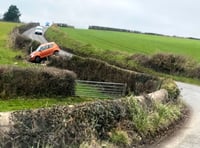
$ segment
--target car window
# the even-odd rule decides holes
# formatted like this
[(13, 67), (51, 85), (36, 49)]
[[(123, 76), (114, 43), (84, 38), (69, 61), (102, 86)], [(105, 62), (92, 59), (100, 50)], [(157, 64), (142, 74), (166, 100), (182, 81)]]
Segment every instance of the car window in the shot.
[(35, 50), (37, 51), (41, 51), (42, 50), (44, 46), (40, 46)]
[(48, 47), (48, 48), (52, 48), (53, 46), (53, 44), (49, 44)]
[(48, 48), (47, 44), (46, 46), (41, 46), (39, 50), (40, 51), (42, 51)]
[(42, 30), (42, 28), (36, 28), (36, 30)]

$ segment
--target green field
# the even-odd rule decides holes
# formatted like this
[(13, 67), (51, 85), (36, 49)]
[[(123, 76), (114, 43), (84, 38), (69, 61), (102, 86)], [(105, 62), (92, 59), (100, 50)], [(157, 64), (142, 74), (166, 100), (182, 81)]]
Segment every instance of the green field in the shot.
[(17, 23), (0, 22), (0, 65), (5, 65), (5, 64), (7, 65), (20, 64), (20, 65), (24, 63), (21, 61), (16, 60), (15, 57), (15, 56), (20, 55), (22, 55), (22, 52), (18, 51), (13, 51), (15, 50), (10, 49), (9, 40), (9, 34), (15, 27), (21, 25)]
[(125, 52), (129, 54), (139, 53), (148, 54), (153, 54), (163, 52), (170, 53), (179, 54), (191, 57), (195, 59), (196, 61), (200, 62), (200, 40), (196, 40), (180, 38), (170, 37), (160, 36), (150, 35), (131, 33), (119, 32), (109, 31), (91, 30), (83, 29), (79, 29), (61, 28), (62, 31), (66, 33), (71, 38), (75, 40), (79, 41), (84, 44), (88, 43), (100, 50), (103, 50), (116, 51), (124, 53)]
[[(84, 97), (84, 98), (79, 97), (63, 98), (41, 98), (35, 99), (28, 97), (20, 97), (16, 98), (11, 98), (7, 100), (5, 99), (0, 99), (0, 112), (2, 111), (6, 111), (28, 109), (47, 107), (54, 105), (67, 105), (72, 104), (89, 101), (96, 100), (95, 98), (88, 98)], [(9, 35), (12, 30), (21, 24), (17, 23), (1, 22), (0, 22), (0, 65), (8, 65), (23, 66), (36, 67), (40, 67), (40, 65), (27, 62), (24, 60), (16, 60), (15, 57), (19, 55), (20, 55), (24, 56), (25, 54), (18, 50), (11, 49), (9, 44)], [(81, 93), (80, 92), (78, 88), (77, 90), (77, 94)]]

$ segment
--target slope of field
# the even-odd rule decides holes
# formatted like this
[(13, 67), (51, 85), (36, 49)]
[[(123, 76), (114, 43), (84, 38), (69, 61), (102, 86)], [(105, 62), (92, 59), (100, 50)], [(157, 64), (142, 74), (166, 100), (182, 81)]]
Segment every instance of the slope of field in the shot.
[(12, 50), (11, 48), (10, 50), (8, 43), (9, 45), (8, 37), (9, 39), (9, 34), (13, 29), (15, 27), (20, 24), (15, 23), (1, 22), (0, 23), (0, 62), (1, 66), (3, 64), (13, 64), (20, 61), (15, 60), (15, 56), (23, 54), (21, 52)]
[(149, 54), (153, 54), (161, 52), (171, 53), (184, 55), (195, 59), (196, 61), (200, 62), (200, 41), (198, 40), (187, 39), (181, 38), (170, 37), (160, 36), (150, 35), (131, 33), (120, 32), (106, 31), (77, 29), (65, 28), (61, 28), (62, 30), (68, 34), (70, 38), (77, 40), (83, 43), (87, 43), (92, 45), (102, 50), (109, 50), (122, 52), (126, 52), (129, 54), (140, 53)]

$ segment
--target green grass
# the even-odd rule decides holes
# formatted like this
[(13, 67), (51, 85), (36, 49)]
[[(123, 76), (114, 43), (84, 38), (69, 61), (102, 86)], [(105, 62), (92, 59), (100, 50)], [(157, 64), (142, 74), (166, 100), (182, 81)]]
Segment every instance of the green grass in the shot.
[(129, 145), (130, 147), (131, 141), (133, 139), (129, 138), (129, 137), (127, 132), (122, 130), (116, 129), (112, 131), (110, 137), (110, 141), (113, 143), (118, 145), (119, 144)]
[(200, 85), (200, 81), (198, 79), (186, 78), (185, 77), (169, 75), (160, 73), (137, 64), (131, 60), (127, 60), (127, 58), (136, 53), (141, 53), (145, 54), (150, 55), (157, 53), (171, 53), (185, 56), (189, 59), (195, 60), (196, 62), (200, 63), (200, 40), (196, 40), (180, 38), (161, 36), (149, 35), (132, 33), (105, 31), (96, 30), (78, 29), (51, 27), (46, 33), (46, 37), (51, 41), (55, 41), (61, 46), (72, 50), (75, 54), (97, 58), (107, 62), (124, 68), (138, 71), (146, 73), (153, 75), (172, 78), (178, 81), (188, 82), (194, 84)]
[(125, 52), (129, 54), (137, 53), (152, 54), (162, 52), (180, 54), (182, 55), (191, 57), (195, 59), (199, 62), (200, 62), (200, 40), (185, 39), (181, 38), (170, 37), (160, 36), (150, 35), (131, 33), (120, 32), (108, 31), (92, 30), (80, 29), (60, 28), (63, 32), (67, 33), (70, 38), (77, 40), (83, 43), (87, 43), (92, 45), (97, 48), (103, 50), (108, 50), (121, 52)]
[[(74, 98), (62, 98), (64, 99), (58, 98), (41, 98), (37, 99), (29, 98), (22, 98), (18, 97), (20, 98), (12, 98), (9, 100), (0, 100), (0, 112), (5, 111), (23, 110), (26, 109), (32, 109), (44, 107), (48, 107), (54, 105), (66, 105), (79, 103), (88, 101), (97, 100), (94, 98), (85, 98), (87, 97), (81, 98), (78, 97)], [(22, 25), (18, 23), (0, 22), (0, 65), (11, 65), (20, 66), (39, 67), (42, 65), (26, 62), (27, 61), (16, 60), (15, 57), (19, 55), (24, 56), (25, 56), (25, 54), (18, 50), (11, 49), (9, 43), (9, 35), (12, 30), (16, 27), (20, 25)], [(97, 96), (101, 95), (100, 93), (96, 93), (98, 94)]]
[(152, 108), (150, 104), (149, 107), (141, 103), (132, 96), (129, 96), (126, 101), (128, 102), (129, 110), (131, 114), (132, 118), (132, 120), (136, 128), (141, 135), (147, 135), (150, 130), (152, 134), (153, 133), (156, 132), (159, 128), (163, 127), (167, 127), (174, 121), (175, 121), (181, 117), (181, 112), (184, 107), (184, 104), (179, 100), (175, 103), (169, 103), (163, 104), (160, 102), (152, 102)]
[(15, 56), (20, 55), (24, 56), (22, 55), (24, 54), (20, 51), (14, 50), (9, 47), (9, 34), (15, 27), (21, 25), (17, 23), (0, 22), (0, 29), (1, 27), (0, 32), (0, 65), (25, 65), (27, 64), (22, 61), (17, 60), (16, 61)]
[(76, 97), (60, 98), (39, 98), (35, 99), (31, 98), (19, 97), (18, 98), (14, 98), (9, 100), (0, 100), (0, 112), (11, 111), (22, 110), (29, 109), (33, 109), (46, 107), (50, 107), (56, 105), (71, 105), (79, 103), (93, 101), (98, 99), (90, 98), (83, 97), (85, 98)]
[(78, 83), (76, 86), (76, 94), (77, 96), (86, 97), (99, 98), (103, 98), (101, 99), (106, 98), (112, 98), (114, 97), (107, 95), (109, 94), (102, 93), (96, 88), (88, 85), (86, 84)]

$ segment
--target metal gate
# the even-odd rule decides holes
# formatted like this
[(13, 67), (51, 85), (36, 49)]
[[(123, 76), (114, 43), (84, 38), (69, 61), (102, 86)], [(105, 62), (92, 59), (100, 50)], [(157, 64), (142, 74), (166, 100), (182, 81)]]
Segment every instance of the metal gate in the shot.
[(126, 87), (126, 83), (120, 83), (106, 82), (90, 81), (80, 80), (76, 80), (76, 96), (90, 97), (103, 98), (117, 98), (121, 97), (125, 95)]

